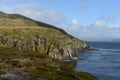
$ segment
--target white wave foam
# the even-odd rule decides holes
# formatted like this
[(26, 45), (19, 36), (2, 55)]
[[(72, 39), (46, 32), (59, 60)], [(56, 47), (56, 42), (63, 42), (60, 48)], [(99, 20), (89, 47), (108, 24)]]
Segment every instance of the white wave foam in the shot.
[(104, 49), (100, 48), (99, 50), (104, 51), (110, 51), (108, 52), (115, 51), (120, 51), (120, 49)]

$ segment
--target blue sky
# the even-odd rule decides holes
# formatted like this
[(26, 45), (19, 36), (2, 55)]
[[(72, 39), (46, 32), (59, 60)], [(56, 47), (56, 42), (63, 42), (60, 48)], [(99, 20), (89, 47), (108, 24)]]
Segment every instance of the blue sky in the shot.
[(120, 39), (120, 9), (119, 9), (120, 7), (119, 2), (120, 4), (120, 0), (0, 0), (0, 11), (3, 11), (9, 13), (18, 13), (34, 19), (51, 24), (63, 29), (69, 33), (69, 34), (73, 35), (78, 38), (88, 41), (119, 41)]

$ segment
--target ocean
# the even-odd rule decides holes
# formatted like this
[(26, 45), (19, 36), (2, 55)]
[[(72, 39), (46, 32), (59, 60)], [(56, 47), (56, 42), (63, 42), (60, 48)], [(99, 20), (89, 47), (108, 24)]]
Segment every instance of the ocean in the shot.
[(88, 72), (96, 76), (96, 78), (97, 76), (99, 80), (120, 80), (120, 42), (86, 42), (90, 45), (100, 50), (96, 51), (87, 51), (80, 53), (79, 57), (80, 55), (80, 57), (77, 63), (77, 67), (76, 65), (75, 70), (79, 71), (83, 71)]

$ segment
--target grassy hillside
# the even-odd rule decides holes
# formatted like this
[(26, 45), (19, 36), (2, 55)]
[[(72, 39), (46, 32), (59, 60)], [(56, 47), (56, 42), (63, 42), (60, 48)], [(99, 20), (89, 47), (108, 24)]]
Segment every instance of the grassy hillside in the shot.
[(15, 27), (7, 26), (9, 27), (3, 26), (1, 27), (0, 28), (0, 46), (3, 47), (16, 48), (20, 50), (32, 50), (37, 51), (41, 53), (46, 53), (49, 47), (49, 46), (53, 46), (51, 52), (54, 51), (54, 47), (55, 49), (58, 45), (62, 47), (63, 48), (67, 48), (68, 46), (70, 47), (77, 46), (79, 47), (84, 45), (84, 42), (79, 40), (75, 38), (71, 38), (71, 37), (66, 35), (61, 32), (54, 29), (42, 27), (36, 26), (30, 26), (32, 27), (26, 26), (21, 26), (23, 27), (19, 26)]
[[(37, 21), (31, 19), (18, 14), (8, 14), (1, 12), (0, 13), (0, 80), (96, 80), (96, 78), (88, 73), (84, 72), (80, 72), (74, 71), (71, 67), (66, 65), (63, 61), (66, 60), (72, 60), (78, 56), (77, 52), (82, 50), (85, 49), (86, 45), (86, 43), (85, 42), (74, 37), (68, 34), (63, 30), (55, 27), (51, 25), (47, 24)], [(62, 63), (61, 61), (62, 59)]]
[[(2, 21), (1, 21), (3, 23), (0, 26), (5, 26), (6, 24), (7, 26), (40, 26), (40, 27), (47, 27), (47, 28), (52, 28), (52, 29), (55, 29), (69, 36), (74, 37), (66, 33), (65, 31), (59, 28), (55, 27), (55, 26), (38, 21), (29, 18), (31, 18), (26, 17), (19, 14), (6, 14), (6, 13), (0, 11), (0, 18)], [(4, 21), (6, 21), (4, 22)], [(4, 23), (4, 24), (3, 24)]]
[(54, 59), (51, 58), (43, 54), (38, 53), (31, 51), (19, 51), (15, 49), (7, 48), (0, 48), (0, 80), (97, 80), (96, 78), (88, 73), (84, 72), (77, 72), (73, 70), (74, 69), (68, 66), (64, 63), (58, 60)]
[[(51, 25), (36, 21), (18, 14), (8, 14), (1, 12), (0, 13), (0, 47), (2, 47), (17, 48), (19, 50), (29, 50), (38, 51), (36, 52), (47, 54), (53, 57), (55, 57), (61, 59), (65, 58), (71, 56), (69, 55), (75, 56), (75, 54), (74, 53), (78, 51), (76, 50), (82, 50), (86, 44), (85, 43), (84, 41), (80, 40), (79, 40), (68, 34), (63, 30), (55, 27)], [(71, 54), (66, 54), (69, 53)]]

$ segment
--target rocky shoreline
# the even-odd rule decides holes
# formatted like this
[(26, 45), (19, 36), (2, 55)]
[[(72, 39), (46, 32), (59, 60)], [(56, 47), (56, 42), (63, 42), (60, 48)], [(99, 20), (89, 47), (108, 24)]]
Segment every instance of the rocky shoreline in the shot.
[[(84, 46), (84, 48), (81, 49), (80, 47), (79, 49), (77, 48), (78, 50), (77, 51), (73, 51), (73, 52), (71, 51), (72, 53), (69, 53), (68, 57), (70, 58), (62, 59), (62, 60), (60, 59), (61, 61), (64, 62), (65, 64), (72, 66), (73, 68), (76, 67), (77, 62), (80, 57), (79, 57), (79, 54), (80, 52), (89, 51), (89, 50), (95, 50), (95, 51), (98, 51), (99, 50), (91, 46), (87, 45)], [(59, 58), (56, 58), (56, 59), (59, 59)], [(70, 56), (70, 55), (72, 55)], [(73, 53), (74, 52), (74, 53)], [(54, 58), (55, 58), (55, 57)]]
[[(68, 51), (66, 51), (62, 48), (61, 48), (59, 49), (59, 54), (50, 55), (52, 58), (60, 60), (64, 62), (69, 62), (73, 61), (73, 62), (78, 60), (79, 56), (79, 53), (84, 51), (93, 50), (99, 50), (91, 46), (85, 44), (83, 47), (75, 48), (68, 48)], [(60, 50), (61, 49), (61, 52)]]

